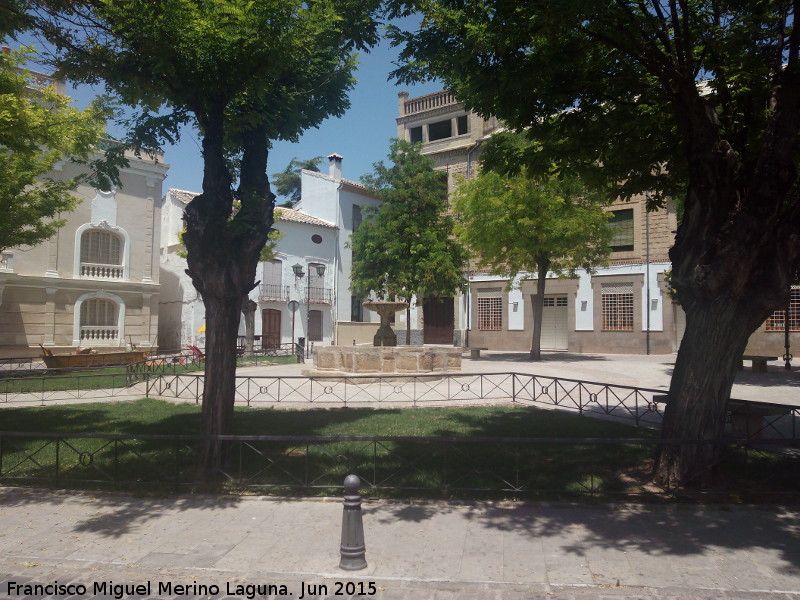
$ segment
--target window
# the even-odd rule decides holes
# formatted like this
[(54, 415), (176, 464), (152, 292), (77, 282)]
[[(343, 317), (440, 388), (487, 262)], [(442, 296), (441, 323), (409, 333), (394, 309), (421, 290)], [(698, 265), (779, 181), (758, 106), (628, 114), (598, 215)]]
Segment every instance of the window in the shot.
[(81, 262), (108, 265), (120, 265), (122, 257), (121, 252), (121, 241), (119, 237), (112, 233), (98, 230), (86, 230), (81, 237), (80, 258)]
[(360, 205), (355, 205), (355, 203), (352, 207), (352, 230), (353, 232), (357, 231), (361, 224), (363, 219), (361, 207)]
[(351, 322), (364, 322), (363, 313), (363, 307), (362, 303), (364, 301), (359, 297), (355, 296), (351, 296)]
[(478, 290), (477, 297), (477, 310), (478, 330), (502, 330), (503, 325), (502, 320), (502, 288), (493, 288), (489, 289)]
[(112, 300), (93, 298), (84, 301), (81, 305), (81, 326), (117, 326), (116, 305)]
[(633, 209), (620, 210), (612, 211), (608, 224), (612, 232), (612, 237), (609, 245), (612, 251), (633, 251), (634, 245)]
[(312, 242), (316, 244), (321, 244), (322, 242), (322, 238), (320, 235), (316, 234), (313, 234), (311, 238)]
[(429, 142), (452, 137), (452, 124), (450, 119), (429, 124), (428, 127), (428, 134)]
[(413, 127), (409, 129), (410, 142), (414, 143), (423, 142), (423, 135), (422, 126), (416, 126), (418, 127)]
[(308, 333), (309, 341), (322, 341), (322, 312), (318, 310), (311, 310), (309, 313), (309, 329)]
[[(789, 327), (790, 331), (800, 331), (800, 286), (792, 286), (789, 308)], [(785, 331), (786, 321), (786, 310), (777, 310), (766, 320), (766, 331)]]
[(274, 260), (264, 263), (263, 274), (263, 279), (264, 283), (260, 286), (260, 301), (278, 301), (284, 299), (286, 295), (283, 292), (282, 278), (283, 272), (283, 263), (279, 260)]
[(457, 118), (457, 135), (464, 135), (468, 133), (468, 123), (467, 116), (465, 115)]
[(621, 283), (619, 284), (602, 284), (601, 288), (602, 310), (602, 331), (633, 331), (633, 283)]

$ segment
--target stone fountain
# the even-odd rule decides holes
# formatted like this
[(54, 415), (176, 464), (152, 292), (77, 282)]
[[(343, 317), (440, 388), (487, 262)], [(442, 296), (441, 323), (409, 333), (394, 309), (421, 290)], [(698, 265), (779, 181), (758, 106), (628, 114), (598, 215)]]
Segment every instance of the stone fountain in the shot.
[(397, 337), (391, 326), (391, 318), (395, 313), (403, 310), (409, 306), (407, 302), (379, 301), (369, 301), (363, 303), (362, 306), (371, 311), (377, 312), (381, 320), (379, 328), (373, 339), (373, 345), (377, 347), (393, 347), (397, 346)]
[(390, 324), (391, 316), (409, 305), (405, 302), (381, 301), (363, 302), (364, 308), (378, 313), (381, 319), (380, 325), (373, 339), (373, 345), (331, 346), (316, 346), (314, 352), (314, 371), (304, 371), (304, 374), (314, 377), (345, 377), (349, 375), (375, 374), (380, 375), (388, 374), (443, 373), (461, 371), (461, 348), (441, 346), (397, 346), (397, 337)]

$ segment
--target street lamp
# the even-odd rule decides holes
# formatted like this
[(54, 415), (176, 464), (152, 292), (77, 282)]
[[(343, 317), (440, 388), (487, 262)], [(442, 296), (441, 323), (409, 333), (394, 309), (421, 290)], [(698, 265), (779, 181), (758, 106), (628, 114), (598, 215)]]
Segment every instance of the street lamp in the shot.
[[(309, 283), (306, 287), (307, 311), (306, 338), (306, 343), (310, 343), (310, 298), (311, 294), (310, 289), (310, 275), (309, 278)], [(306, 274), (301, 264), (298, 263), (292, 266), (293, 272), (297, 279), (302, 279)], [(317, 275), (320, 278), (324, 276), (326, 269), (326, 265), (322, 264), (316, 264), (315, 267)]]

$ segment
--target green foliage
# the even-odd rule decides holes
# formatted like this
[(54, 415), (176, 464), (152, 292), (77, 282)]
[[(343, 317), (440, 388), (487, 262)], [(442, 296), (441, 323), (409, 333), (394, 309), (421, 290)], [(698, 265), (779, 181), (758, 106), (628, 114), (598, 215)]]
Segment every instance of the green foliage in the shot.
[(476, 179), (461, 183), (454, 198), (458, 237), (475, 252), (479, 266), (512, 279), (520, 272), (535, 272), (544, 264), (557, 275), (573, 274), (577, 268), (589, 269), (606, 261), (609, 253), (610, 230), (607, 225), (609, 213), (602, 209), (608, 198), (601, 192), (591, 190), (576, 176), (550, 177), (534, 181), (523, 172), (517, 175), (504, 175), (485, 170)]
[(361, 179), (382, 203), (374, 212), (365, 211), (367, 217), (352, 235), (353, 264), (351, 284), (352, 290), (363, 297), (374, 291), (380, 299), (399, 297), (409, 301), (413, 295), (424, 297), (451, 296), (465, 285), (462, 272), (466, 265), (466, 251), (453, 237), (454, 222), (447, 212), (447, 184), (444, 174), (434, 171), (431, 160), (420, 153), (420, 146), (393, 139), (389, 156), (393, 164), (387, 167), (383, 162), (374, 164), (374, 173)]
[(287, 199), (282, 206), (290, 208), (301, 199), (301, 171), (306, 170), (315, 172), (319, 172), (319, 164), (323, 157), (318, 156), (313, 158), (305, 160), (298, 160), (294, 157), (282, 172), (273, 174), (273, 184), (275, 187), (275, 193)]
[(80, 111), (70, 106), (70, 98), (56, 91), (55, 87), (30, 87), (29, 73), (20, 67), (34, 54), (30, 48), (9, 54), (0, 53), (0, 212), (3, 216), (0, 222), (0, 249), (24, 245), (36, 245), (52, 236), (66, 220), (58, 218), (61, 213), (73, 210), (77, 201), (72, 192), (82, 180), (91, 180), (92, 172), (87, 168), (86, 174), (68, 181), (58, 181), (45, 176), (60, 160), (88, 164), (92, 150), (104, 130), (108, 109), (99, 101)]

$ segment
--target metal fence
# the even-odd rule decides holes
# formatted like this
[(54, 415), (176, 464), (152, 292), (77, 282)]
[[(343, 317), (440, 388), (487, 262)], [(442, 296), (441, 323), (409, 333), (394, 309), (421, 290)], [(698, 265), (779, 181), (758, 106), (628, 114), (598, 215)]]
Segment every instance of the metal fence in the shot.
[[(438, 376), (411, 375), (386, 377), (364, 376), (321, 378), (295, 377), (236, 377), (235, 404), (250, 407), (305, 404), (310, 405), (351, 407), (364, 406), (423, 406), (480, 403), (522, 403), (555, 408), (589, 416), (618, 420), (655, 429), (662, 422), (665, 390), (515, 373), (473, 374), (458, 373)], [(800, 407), (738, 400), (732, 400), (728, 407), (727, 430), (732, 436), (752, 438), (798, 439), (800, 432)], [(201, 402), (204, 381), (200, 375), (180, 374), (147, 378), (145, 389), (147, 396)]]
[[(511, 498), (592, 496), (596, 497), (673, 495), (675, 490), (652, 487), (646, 469), (658, 444), (708, 444), (697, 440), (664, 441), (646, 437), (622, 439), (568, 438), (273, 436), (224, 436), (227, 467), (220, 474), (215, 489), (311, 494), (339, 493), (344, 476), (355, 472), (370, 495), (412, 494), (437, 497), (498, 497)], [(183, 490), (206, 487), (195, 478), (199, 436), (192, 436), (17, 433), (0, 432), (0, 483), (70, 487), (141, 487)], [(717, 468), (725, 473), (726, 486), (702, 492), (746, 499), (749, 493), (763, 499), (772, 495), (797, 497), (800, 458), (779, 444), (757, 450), (741, 442), (727, 441)]]

